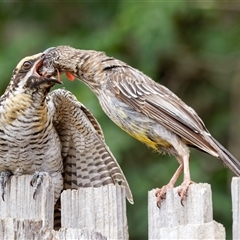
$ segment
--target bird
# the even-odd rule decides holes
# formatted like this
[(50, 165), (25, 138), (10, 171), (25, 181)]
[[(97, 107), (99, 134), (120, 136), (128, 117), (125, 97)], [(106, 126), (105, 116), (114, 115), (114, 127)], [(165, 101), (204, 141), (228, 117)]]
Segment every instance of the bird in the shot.
[(81, 103), (77, 99), (71, 92), (61, 88), (50, 92), (51, 88), (56, 84), (63, 83), (59, 79), (41, 76), (38, 72), (39, 65), (41, 66), (44, 56), (49, 50), (43, 52), (23, 58), (18, 64), (13, 72), (10, 82), (5, 92), (0, 98), (0, 188), (2, 192), (2, 197), (4, 201), (5, 188), (6, 183), (12, 175), (19, 176), (26, 174), (32, 175), (30, 183), (33, 187), (34, 191), (33, 197), (36, 198), (42, 179), (45, 175), (49, 175), (52, 179), (54, 186), (54, 204), (56, 205), (62, 191), (66, 189), (75, 189), (87, 187), (100, 187), (106, 185), (119, 185), (125, 188), (126, 196), (130, 203), (134, 203), (131, 191), (127, 181), (116, 159), (105, 142), (103, 132), (100, 125), (90, 111)]
[(108, 56), (103, 52), (99, 51), (78, 49), (65, 45), (52, 48), (44, 57), (43, 63), (40, 68), (43, 75), (55, 76), (65, 73), (70, 80), (78, 79), (87, 85), (96, 96), (103, 110), (106, 114), (113, 122), (130, 135), (160, 153), (167, 153), (174, 156), (177, 159), (179, 166), (168, 183), (160, 188), (156, 188), (157, 205), (160, 206), (162, 201), (166, 198), (166, 191), (174, 187), (179, 176), (183, 171), (183, 182), (178, 188), (178, 194), (182, 202), (186, 198), (188, 189), (193, 182), (190, 175), (189, 164), (190, 152), (189, 147), (193, 147), (198, 149), (219, 159), (232, 170), (235, 175), (240, 176), (240, 162), (210, 134), (205, 125), (194, 109), (187, 105), (176, 95), (166, 87), (158, 83), (137, 69), (120, 60)]

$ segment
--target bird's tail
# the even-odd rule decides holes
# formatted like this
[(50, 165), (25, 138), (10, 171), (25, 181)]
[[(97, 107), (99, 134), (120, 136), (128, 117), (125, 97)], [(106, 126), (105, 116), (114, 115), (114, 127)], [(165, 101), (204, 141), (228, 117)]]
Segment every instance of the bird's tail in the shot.
[(229, 168), (238, 176), (240, 176), (240, 162), (226, 149), (219, 143), (216, 139), (212, 138), (213, 141), (216, 146), (216, 148), (215, 148), (218, 153), (219, 157), (223, 162)]
[(54, 230), (56, 231), (60, 229), (61, 227), (61, 203), (59, 198), (58, 200), (54, 207)]

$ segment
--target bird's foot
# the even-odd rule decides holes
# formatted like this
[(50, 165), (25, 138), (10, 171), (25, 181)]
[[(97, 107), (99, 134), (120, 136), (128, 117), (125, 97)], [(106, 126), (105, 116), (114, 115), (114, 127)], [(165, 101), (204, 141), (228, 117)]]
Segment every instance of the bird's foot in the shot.
[[(31, 186), (34, 187), (33, 199), (35, 199), (36, 194), (42, 182), (44, 176), (49, 175), (47, 172), (35, 172), (34, 175), (33, 175), (31, 180), (30, 183)], [(35, 183), (35, 187), (34, 185)]]
[(174, 187), (174, 185), (170, 183), (168, 183), (168, 184), (159, 189), (158, 187), (156, 190), (155, 195), (157, 199), (157, 204), (158, 208), (160, 208), (162, 200), (166, 198), (166, 193), (168, 189), (173, 189)]
[(190, 184), (195, 183), (189, 179), (185, 180), (184, 180), (182, 184), (178, 187), (178, 191), (177, 191), (179, 196), (180, 196), (181, 201), (181, 205), (184, 206), (183, 203), (183, 202), (187, 196), (187, 192), (190, 185)]
[(4, 195), (5, 197), (5, 191), (6, 183), (11, 175), (12, 175), (12, 173), (8, 171), (4, 171), (6, 172), (1, 172), (0, 175), (0, 186), (2, 193), (2, 200), (5, 201)]

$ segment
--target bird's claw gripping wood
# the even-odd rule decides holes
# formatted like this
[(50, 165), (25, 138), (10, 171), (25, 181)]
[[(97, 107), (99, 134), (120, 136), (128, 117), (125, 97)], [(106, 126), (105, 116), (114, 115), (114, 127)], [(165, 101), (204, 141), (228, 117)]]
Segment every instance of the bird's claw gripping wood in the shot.
[(175, 186), (170, 186), (167, 185), (163, 186), (163, 187), (159, 189), (160, 188), (157, 188), (155, 193), (157, 205), (158, 208), (162, 207), (161, 206), (162, 201), (166, 198), (167, 189), (171, 189)]
[[(173, 181), (172, 183), (171, 180), (168, 184), (159, 189), (158, 187), (156, 190), (155, 195), (157, 199), (157, 205), (159, 209), (163, 200), (166, 199), (167, 190), (175, 188), (174, 187)], [(184, 206), (183, 202), (187, 196), (188, 189), (191, 183), (192, 185), (194, 182), (188, 179), (185, 179), (181, 185), (177, 187), (177, 192), (180, 198), (181, 205)]]
[(2, 194), (2, 200), (5, 201), (5, 192), (6, 182), (7, 182), (9, 178), (12, 174), (11, 172), (5, 171), (6, 172), (1, 172), (0, 177), (0, 183)]
[(178, 191), (177, 191), (179, 196), (180, 196), (181, 201), (181, 205), (184, 206), (183, 202), (187, 196), (188, 189), (189, 187), (193, 182), (190, 180), (184, 180), (184, 182), (178, 187)]
[(43, 177), (49, 175), (47, 172), (35, 172), (34, 175), (33, 175), (31, 180), (30, 183), (30, 184), (33, 188), (34, 186), (33, 199), (35, 199), (37, 192), (43, 180)]

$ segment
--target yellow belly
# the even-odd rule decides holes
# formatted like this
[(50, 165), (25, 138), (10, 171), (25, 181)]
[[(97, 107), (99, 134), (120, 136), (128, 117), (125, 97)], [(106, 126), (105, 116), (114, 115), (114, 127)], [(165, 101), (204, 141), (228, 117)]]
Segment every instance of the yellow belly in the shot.
[(157, 151), (159, 151), (159, 146), (161, 146), (165, 148), (169, 148), (173, 146), (167, 141), (158, 137), (158, 138), (153, 140), (149, 138), (145, 132), (141, 131), (134, 131), (133, 129), (137, 130), (135, 129), (137, 128), (131, 128), (132, 131), (128, 131), (128, 130), (119, 125), (120, 128), (126, 132), (131, 136), (139, 141), (143, 142), (145, 144), (153, 149)]
[(113, 103), (110, 107), (109, 105), (108, 108), (104, 108), (105, 106), (106, 105), (102, 105), (103, 109), (105, 109), (107, 114), (111, 119), (117, 125), (131, 136), (140, 141), (144, 143), (148, 146), (157, 151), (161, 151), (160, 148), (163, 147), (164, 149), (171, 148), (172, 146), (169, 142), (163, 139), (158, 135), (153, 133), (152, 128), (154, 124), (152, 120), (147, 117), (137, 112), (133, 109), (126, 105), (126, 106), (120, 104), (116, 107)]

